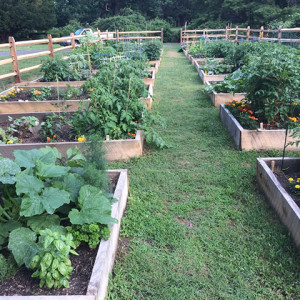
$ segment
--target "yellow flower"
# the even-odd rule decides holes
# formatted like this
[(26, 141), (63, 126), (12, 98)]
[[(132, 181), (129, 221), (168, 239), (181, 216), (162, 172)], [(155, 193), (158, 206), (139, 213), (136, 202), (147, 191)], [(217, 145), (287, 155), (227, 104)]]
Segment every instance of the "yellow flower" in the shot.
[(93, 92), (94, 90), (95, 89), (90, 89), (90, 92)]
[(10, 95), (13, 93), (9, 92), (7, 93)]
[(1, 98), (5, 98), (5, 95), (1, 95)]
[(295, 181), (294, 180), (294, 179), (290, 177), (288, 180), (289, 180), (289, 182)]
[(297, 183), (300, 183), (300, 178), (297, 178)]
[(14, 89), (13, 87), (12, 91), (16, 91), (15, 87)]
[(9, 140), (8, 139), (7, 144), (13, 144), (13, 141)]
[(23, 91), (23, 88), (20, 88), (21, 91)]
[(83, 136), (78, 138), (78, 142), (85, 142), (86, 140), (87, 139)]
[(294, 105), (297, 106), (299, 104), (296, 102), (294, 102)]
[(300, 185), (295, 185), (296, 190), (297, 189), (300, 189)]

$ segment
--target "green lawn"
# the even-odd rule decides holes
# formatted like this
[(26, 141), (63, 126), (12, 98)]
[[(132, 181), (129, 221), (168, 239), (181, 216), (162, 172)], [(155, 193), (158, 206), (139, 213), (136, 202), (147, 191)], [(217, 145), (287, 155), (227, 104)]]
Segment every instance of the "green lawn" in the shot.
[[(19, 61), (19, 68), (21, 69), (33, 66), (41, 63), (49, 57), (47, 56), (41, 56), (43, 57), (38, 57), (30, 59), (22, 60)], [(38, 50), (48, 50), (48, 48), (47, 44), (43, 44), (39, 45), (36, 45), (17, 47), (18, 52), (19, 51)], [(35, 79), (41, 76), (41, 74), (38, 69), (34, 71), (22, 74), (21, 77), (22, 80), (27, 81)], [(10, 63), (8, 64), (2, 65), (0, 68), (0, 75), (9, 73), (13, 72), (12, 64)], [(14, 78), (8, 78), (10, 79), (2, 80), (0, 82), (0, 92), (6, 89), (7, 89), (9, 84), (14, 83)], [(69, 55), (69, 51), (68, 53), (64, 52), (57, 52), (59, 53), (55, 53), (55, 57), (61, 57)], [(5, 58), (10, 58), (10, 56), (0, 56), (0, 60), (7, 59)], [(60, 48), (59, 44), (54, 44), (54, 48)], [(0, 51), (9, 51), (9, 49), (0, 49)]]
[(146, 156), (126, 162), (110, 163), (109, 168), (129, 168), (130, 194), (126, 212), (122, 222), (118, 253), (109, 287), (108, 299), (286, 299), (300, 299), (300, 256), (287, 231), (280, 223), (275, 213), (259, 190), (255, 179), (256, 157), (279, 156), (280, 152), (273, 151), (257, 152), (242, 152), (234, 149), (232, 140), (219, 119), (219, 109), (213, 107), (209, 99), (204, 92), (197, 73), (183, 54), (176, 53), (177, 47), (165, 47), (163, 58), (155, 83), (155, 102), (153, 110), (159, 112), (166, 120), (167, 128), (161, 132), (172, 147), (164, 150), (146, 149)]

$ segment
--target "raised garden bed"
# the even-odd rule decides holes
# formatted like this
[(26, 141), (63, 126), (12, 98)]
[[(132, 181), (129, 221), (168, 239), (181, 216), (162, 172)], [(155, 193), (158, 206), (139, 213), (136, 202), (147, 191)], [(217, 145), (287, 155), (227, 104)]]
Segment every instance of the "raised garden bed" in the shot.
[[(127, 160), (133, 157), (138, 157), (142, 156), (143, 152), (143, 147), (144, 139), (142, 131), (138, 130), (134, 139), (111, 140), (107, 140), (103, 142), (103, 149), (105, 152), (105, 157), (108, 161), (121, 160)], [(83, 143), (79, 142), (51, 142), (47, 143), (39, 143), (17, 144), (0, 144), (0, 152), (3, 157), (10, 158), (14, 158), (13, 153), (14, 150), (27, 150), (46, 147), (46, 146), (55, 147), (62, 153), (62, 156), (65, 156), (68, 149), (76, 146), (80, 149)]]
[[(82, 99), (64, 100), (59, 100), (61, 101), (56, 100), (36, 101), (23, 101), (21, 102), (17, 100), (4, 102), (0, 102), (0, 114), (20, 113), (25, 112), (23, 113), (32, 112), (45, 112), (56, 111), (60, 109), (64, 110), (71, 111), (77, 110), (81, 103), (90, 102), (82, 94)], [(17, 88), (22, 88), (25, 93), (34, 88), (42, 88), (38, 85), (33, 86), (20, 86)], [(1, 93), (0, 95), (8, 95), (8, 93), (12, 91), (18, 87), (11, 87), (11, 88)], [(15, 98), (18, 99), (18, 97)], [(57, 87), (52, 87), (55, 88)]]
[(40, 300), (47, 299), (82, 300), (101, 300), (105, 299), (108, 284), (109, 276), (112, 270), (117, 249), (121, 221), (126, 205), (128, 196), (129, 186), (127, 170), (110, 170), (108, 171), (110, 178), (117, 178), (117, 181), (114, 193), (114, 197), (117, 201), (112, 206), (112, 217), (118, 220), (118, 224), (112, 223), (110, 225), (111, 232), (108, 241), (101, 240), (92, 272), (88, 285), (86, 295), (63, 295), (57, 296), (53, 295), (43, 296), (0, 296), (0, 299), (6, 300), (19, 299), (33, 300), (40, 299)]
[[(218, 93), (213, 90), (212, 91), (209, 95), (213, 104), (215, 107), (219, 107), (222, 104), (224, 104), (228, 102), (236, 101), (240, 101), (245, 98), (245, 94), (243, 93), (237, 93), (233, 94), (229, 93)], [(212, 85), (213, 84), (209, 81), (206, 81), (205, 86), (207, 87), (211, 87)]]
[[(236, 147), (242, 150), (252, 150), (273, 149), (282, 150), (284, 147), (285, 135), (286, 131), (284, 129), (268, 130), (263, 129), (251, 130), (244, 129), (240, 124), (229, 111), (224, 104), (220, 104), (220, 117), (233, 139)], [(300, 147), (296, 147), (296, 145), (290, 145), (286, 148), (289, 150), (296, 151), (300, 151)], [(288, 133), (287, 142), (288, 143), (296, 140), (291, 138)]]
[(206, 73), (202, 70), (200, 68), (197, 62), (195, 62), (195, 67), (198, 72), (201, 79), (204, 84), (208, 81), (222, 81), (224, 80), (226, 75), (229, 75), (227, 74), (220, 74), (212, 75), (204, 74)]
[(150, 83), (149, 85), (147, 85), (148, 96), (144, 98), (141, 98), (141, 100), (146, 106), (148, 110), (151, 110), (152, 106), (153, 91), (153, 87)]
[[(300, 210), (298, 206), (290, 195), (283, 187), (275, 175), (272, 171), (272, 161), (274, 165), (274, 170), (281, 168), (282, 158), (257, 158), (257, 180), (266, 197), (270, 203), (277, 213), (282, 223), (286, 226), (295, 242), (298, 247), (300, 246)], [(290, 172), (299, 172), (300, 168), (300, 158), (284, 158), (284, 169), (286, 169)]]
[(150, 69), (149, 76), (148, 78), (144, 78), (142, 79), (145, 84), (148, 85), (152, 85), (152, 87), (154, 87), (155, 77), (155, 73), (152, 69), (152, 72)]

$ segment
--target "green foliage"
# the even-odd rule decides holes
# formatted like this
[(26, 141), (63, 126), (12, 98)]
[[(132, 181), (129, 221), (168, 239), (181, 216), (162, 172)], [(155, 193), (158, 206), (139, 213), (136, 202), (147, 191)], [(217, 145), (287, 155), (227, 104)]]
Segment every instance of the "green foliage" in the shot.
[(110, 232), (109, 226), (100, 224), (83, 224), (82, 226), (80, 225), (74, 225), (67, 227), (68, 232), (72, 234), (74, 240), (73, 241), (76, 248), (78, 248), (81, 243), (83, 242), (88, 243), (89, 247), (93, 249), (97, 247), (101, 239), (107, 240), (109, 238)]
[(18, 269), (16, 264), (11, 254), (8, 258), (3, 257), (5, 256), (1, 254), (0, 255), (0, 283), (6, 279), (12, 277), (16, 273)]
[(34, 88), (30, 90), (31, 98), (31, 100), (36, 101), (43, 101), (47, 100), (48, 99), (46, 98), (51, 96), (51, 91), (52, 91), (51, 87), (43, 87), (40, 89), (36, 89)]
[(80, 97), (82, 93), (82, 90), (80, 88), (76, 87), (72, 87), (71, 85), (67, 84), (67, 88), (61, 91), (60, 92), (60, 96), (65, 100), (71, 100), (78, 99), (79, 95)]
[(111, 139), (134, 138), (138, 129), (144, 130), (146, 135), (149, 133), (148, 141), (155, 143), (158, 147), (162, 147), (166, 146), (158, 136), (158, 134), (153, 134), (153, 123), (160, 120), (150, 113), (139, 98), (146, 95), (146, 88), (141, 78), (147, 74), (146, 67), (141, 61), (135, 61), (123, 60), (121, 61), (108, 63), (103, 65), (95, 77), (89, 79), (83, 87), (87, 90), (92, 90), (90, 97), (92, 101), (80, 109), (74, 114), (72, 124), (76, 135), (80, 136), (87, 133), (92, 134), (98, 134), (103, 138), (108, 134)]
[(244, 90), (247, 94), (247, 99), (256, 112), (263, 115), (268, 124), (276, 124), (277, 126), (285, 120), (286, 120), (288, 116), (292, 116), (292, 112), (291, 110), (293, 102), (299, 97), (299, 87), (300, 83), (299, 78), (296, 74), (300, 74), (300, 56), (298, 55), (296, 50), (278, 46), (274, 49), (265, 49), (265, 51), (258, 56), (253, 54), (250, 58), (248, 65), (244, 67), (244, 72), (249, 74), (245, 83)]
[(206, 65), (201, 65), (200, 68), (201, 69), (205, 72), (205, 74), (213, 75), (214, 74), (221, 74), (228, 73), (232, 72), (233, 67), (229, 65), (223, 64), (218, 60), (214, 60), (213, 58), (211, 59), (207, 59), (207, 61)]
[(235, 44), (230, 41), (224, 41), (219, 40), (215, 41), (211, 41), (207, 43), (205, 43), (204, 53), (205, 57), (214, 58), (224, 58), (231, 52), (233, 52), (236, 46)]
[(160, 59), (161, 51), (161, 42), (153, 40), (154, 41), (149, 42), (144, 45), (144, 51), (146, 55), (148, 60), (152, 61), (153, 60), (158, 60)]
[[(65, 266), (69, 264), (68, 255), (73, 247), (72, 235), (67, 233), (65, 226), (71, 226), (77, 223), (79, 230), (82, 224), (88, 225), (94, 223), (100, 228), (99, 232), (93, 231), (99, 237), (109, 237), (109, 232), (106, 225), (117, 221), (111, 217), (111, 208), (113, 201), (111, 195), (99, 188), (106, 187), (107, 182), (102, 155), (102, 151), (98, 151), (100, 146), (94, 147), (91, 151), (88, 145), (85, 149), (87, 159), (82, 155), (77, 148), (69, 149), (64, 160), (57, 149), (48, 147), (26, 151), (18, 150), (14, 151), (15, 160), (0, 158), (3, 167), (0, 172), (0, 190), (1, 194), (0, 213), (0, 250), (7, 248), (12, 254), (19, 267), (25, 263), (25, 267), (38, 268), (32, 276), (41, 278), (40, 286), (45, 285), (50, 288), (55, 287), (68, 286), (68, 278), (72, 269)], [(90, 241), (95, 245), (95, 235)], [(59, 264), (54, 266), (54, 260), (58, 260)], [(92, 161), (96, 156), (97, 151), (98, 159)], [(95, 182), (95, 187), (92, 181), (92, 175)], [(63, 227), (60, 221), (64, 220)]]
[(63, 235), (57, 232), (52, 232), (50, 229), (40, 230), (40, 237), (38, 245), (39, 246), (39, 250), (35, 256), (31, 259), (29, 267), (36, 270), (32, 275), (32, 277), (38, 277), (40, 280), (40, 285), (41, 289), (45, 284), (48, 289), (55, 288), (59, 288), (63, 286), (66, 288), (69, 288), (68, 280), (73, 270), (69, 257), (69, 253), (79, 255), (71, 248), (75, 248), (72, 234)]
[(63, 81), (71, 77), (71, 70), (69, 65), (67, 61), (62, 59), (56, 58), (48, 58), (42, 65), (40, 70), (43, 72), (43, 79), (47, 82), (55, 82), (56, 80), (61, 81)]

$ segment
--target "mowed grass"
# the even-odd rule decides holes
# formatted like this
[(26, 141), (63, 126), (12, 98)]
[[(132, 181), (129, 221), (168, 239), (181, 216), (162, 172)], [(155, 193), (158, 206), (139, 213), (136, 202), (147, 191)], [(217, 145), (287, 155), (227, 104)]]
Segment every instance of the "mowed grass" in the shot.
[(255, 179), (256, 157), (279, 156), (280, 152), (275, 151), (255, 152), (243, 152), (236, 150), (230, 137), (219, 118), (219, 109), (213, 107), (203, 88), (197, 73), (183, 54), (176, 53), (177, 47), (165, 47), (163, 58), (155, 83), (153, 110), (159, 112), (166, 120), (167, 128), (160, 131), (172, 147), (164, 150), (147, 149), (145, 156), (128, 162), (110, 163), (109, 168), (129, 168), (130, 194), (126, 212), (122, 221), (119, 248), (109, 286), (108, 299), (300, 299), (300, 260), (299, 253), (287, 231), (279, 221), (275, 213), (259, 190)]

